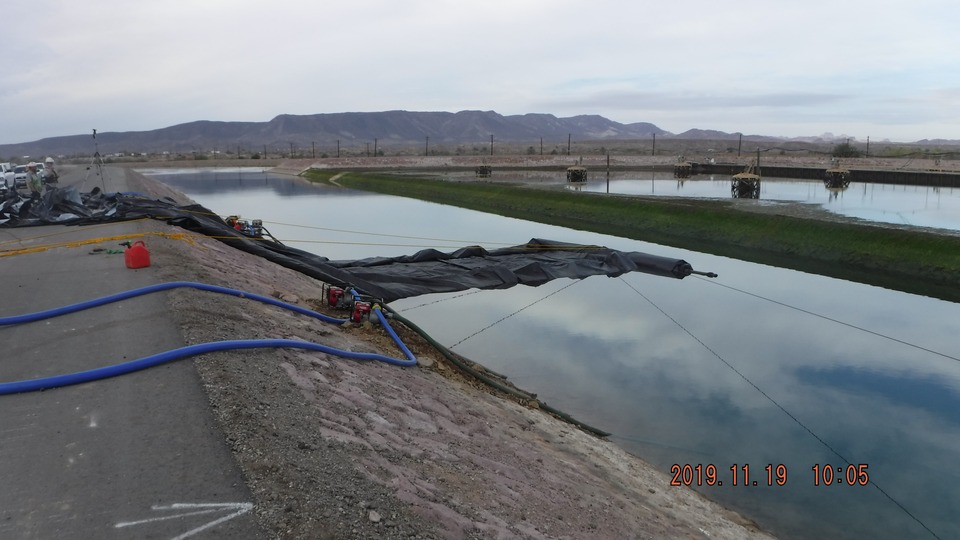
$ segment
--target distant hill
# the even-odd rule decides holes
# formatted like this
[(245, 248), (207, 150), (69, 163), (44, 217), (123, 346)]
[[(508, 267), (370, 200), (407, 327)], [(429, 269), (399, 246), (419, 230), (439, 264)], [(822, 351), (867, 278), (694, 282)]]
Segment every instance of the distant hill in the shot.
[(552, 144), (567, 141), (568, 136), (574, 140), (633, 139), (648, 138), (654, 135), (668, 137), (672, 135), (650, 123), (622, 124), (593, 114), (563, 118), (548, 114), (501, 115), (495, 112), (469, 110), (457, 112), (413, 112), (407, 111), (353, 112), (307, 115), (280, 115), (267, 122), (227, 122), (202, 120), (148, 131), (126, 132), (97, 132), (95, 142), (89, 134), (54, 137), (24, 143), (0, 145), (0, 156), (91, 155), (95, 145), (103, 155), (121, 152), (180, 153), (245, 150), (307, 148), (313, 145), (329, 148), (339, 141), (342, 146), (373, 145), (375, 138), (384, 147), (402, 145), (440, 145), (484, 143), (493, 135), (495, 142), (537, 144), (542, 138)]
[[(167, 152), (173, 154), (208, 153), (215, 150), (230, 153), (239, 150), (252, 153), (264, 148), (271, 152), (316, 147), (330, 149), (339, 143), (343, 148), (379, 144), (381, 149), (400, 146), (417, 147), (443, 145), (463, 145), (489, 142), (492, 134), (495, 142), (536, 146), (541, 140), (552, 145), (564, 143), (570, 138), (575, 141), (647, 139), (653, 137), (692, 140), (736, 140), (740, 135), (711, 130), (692, 129), (677, 135), (645, 122), (624, 124), (596, 115), (584, 115), (562, 118), (549, 114), (502, 115), (493, 111), (415, 112), (398, 110), (381, 112), (352, 112), (308, 115), (280, 115), (267, 122), (230, 122), (201, 120), (148, 131), (126, 132), (98, 132), (94, 141), (89, 134), (55, 137), (24, 143), (0, 145), (0, 157), (56, 155), (60, 156), (91, 155), (95, 147), (104, 155), (122, 152), (155, 154)], [(774, 137), (750, 135), (751, 140), (782, 140)]]

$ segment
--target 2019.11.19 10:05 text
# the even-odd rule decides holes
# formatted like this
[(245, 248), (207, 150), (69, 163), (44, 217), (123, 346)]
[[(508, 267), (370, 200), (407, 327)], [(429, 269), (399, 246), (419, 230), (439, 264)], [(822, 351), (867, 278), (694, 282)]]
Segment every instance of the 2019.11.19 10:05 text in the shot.
[[(753, 477), (750, 464), (739, 465), (735, 463), (721, 473), (715, 464), (683, 464), (673, 464), (670, 470), (672, 477), (671, 486), (721, 487), (725, 485), (736, 486), (786, 486), (788, 478), (788, 470), (785, 464), (766, 464), (759, 474), (753, 468)], [(822, 465), (817, 464), (811, 467), (813, 486), (846, 485), (852, 486), (856, 485), (863, 486), (869, 484), (868, 464), (849, 464), (845, 466)]]

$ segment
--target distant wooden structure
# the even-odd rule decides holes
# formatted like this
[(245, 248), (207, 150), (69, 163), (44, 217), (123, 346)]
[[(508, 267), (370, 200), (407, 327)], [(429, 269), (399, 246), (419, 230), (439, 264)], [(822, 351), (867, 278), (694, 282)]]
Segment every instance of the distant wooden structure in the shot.
[(831, 168), (825, 170), (824, 175), (824, 185), (829, 189), (845, 189), (849, 186), (850, 180), (850, 172), (847, 168), (840, 166), (839, 161), (835, 160), (832, 164)]
[(692, 175), (693, 168), (693, 164), (685, 160), (683, 155), (678, 157), (678, 162), (674, 166), (674, 177), (683, 179), (688, 178)]
[(759, 199), (761, 183), (761, 174), (759, 163), (759, 149), (758, 147), (756, 162), (748, 165), (743, 172), (733, 175), (731, 179), (731, 194), (733, 198), (746, 198)]
[(574, 166), (567, 168), (566, 177), (568, 182), (587, 182), (587, 169), (582, 166)]
[[(898, 168), (875, 169), (849, 168), (849, 178), (851, 183), (859, 182), (885, 184), (900, 184), (912, 186), (924, 186), (950, 188), (960, 188), (960, 171), (935, 171)], [(763, 177), (804, 179), (824, 181), (826, 167), (815, 167), (773, 165), (768, 164), (763, 167)], [(703, 163), (693, 162), (693, 174), (720, 175), (732, 175), (742, 171), (745, 166), (741, 163), (724, 162), (720, 163)]]
[(492, 166), (488, 165), (480, 165), (475, 168), (475, 173), (476, 177), (486, 178), (492, 176)]

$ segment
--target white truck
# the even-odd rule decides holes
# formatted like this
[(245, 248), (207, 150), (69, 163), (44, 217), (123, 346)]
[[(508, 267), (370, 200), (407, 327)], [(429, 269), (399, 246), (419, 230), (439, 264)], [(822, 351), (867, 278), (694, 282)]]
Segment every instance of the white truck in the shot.
[(0, 172), (2, 172), (2, 183), (3, 187), (8, 188), (13, 186), (14, 182), (14, 176), (13, 165), (8, 162), (0, 163)]

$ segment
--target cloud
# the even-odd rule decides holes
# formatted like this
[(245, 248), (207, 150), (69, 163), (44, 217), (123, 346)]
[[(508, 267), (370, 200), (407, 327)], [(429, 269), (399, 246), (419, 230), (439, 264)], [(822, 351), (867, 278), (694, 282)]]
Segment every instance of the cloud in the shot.
[(674, 110), (687, 111), (693, 109), (702, 110), (736, 108), (741, 109), (768, 108), (804, 108), (814, 106), (830, 106), (847, 102), (851, 97), (834, 94), (804, 93), (790, 93), (754, 94), (741, 92), (732, 93), (728, 92), (621, 92), (611, 91), (579, 96), (571, 99), (559, 99), (543, 101), (542, 106), (551, 109), (598, 108), (629, 111), (636, 110), (667, 111)]
[[(956, 106), (960, 75), (952, 55), (960, 40), (949, 24), (950, 3), (926, 0), (904, 10), (858, 0), (839, 4), (822, 0), (772, 5), (755, 0), (729, 5), (693, 0), (650, 5), (611, 0), (593, 2), (492, 0), (479, 6), (451, 0), (347, 3), (286, 1), (267, 6), (250, 0), (146, 3), (95, 0), (79, 3), (15, 0), (6, 7), (7, 21), (36, 20), (36, 24), (10, 24), (6, 30), (7, 73), (0, 83), (0, 111), (4, 111), (3, 143), (88, 131), (92, 122), (105, 131), (147, 130), (199, 119), (265, 121), (279, 114), (393, 110), (495, 110), (503, 114), (542, 112), (560, 115), (601, 114), (619, 122), (652, 122), (677, 133), (694, 127), (787, 135), (868, 131), (881, 138), (955, 137), (943, 116)], [(909, 107), (890, 112), (895, 103), (909, 103)]]

